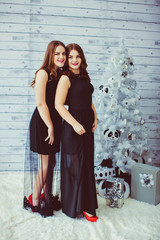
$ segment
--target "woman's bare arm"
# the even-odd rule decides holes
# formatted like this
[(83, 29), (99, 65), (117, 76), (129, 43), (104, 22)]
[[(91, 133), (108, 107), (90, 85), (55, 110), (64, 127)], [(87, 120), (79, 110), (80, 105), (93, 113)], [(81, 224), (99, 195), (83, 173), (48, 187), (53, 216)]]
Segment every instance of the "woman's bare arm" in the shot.
[(46, 71), (42, 69), (40, 70), (39, 70), (36, 76), (35, 83), (35, 90), (36, 100), (37, 108), (42, 119), (48, 128), (48, 136), (45, 140), (45, 141), (49, 140), (49, 144), (53, 144), (54, 138), (54, 133), (53, 124), (50, 115), (48, 107), (46, 103), (46, 87), (48, 79), (48, 75)]
[(94, 122), (92, 128), (92, 132), (94, 132), (96, 130), (98, 122), (97, 117), (96, 111), (93, 103), (92, 102), (92, 107), (94, 114)]
[(55, 107), (56, 109), (65, 121), (69, 123), (72, 126), (76, 133), (79, 133), (77, 134), (81, 135), (85, 133), (85, 129), (83, 127), (70, 113), (65, 107), (64, 105), (67, 97), (68, 91), (70, 87), (70, 81), (68, 77), (64, 75), (60, 78), (60, 79), (58, 84), (56, 93), (55, 102)]

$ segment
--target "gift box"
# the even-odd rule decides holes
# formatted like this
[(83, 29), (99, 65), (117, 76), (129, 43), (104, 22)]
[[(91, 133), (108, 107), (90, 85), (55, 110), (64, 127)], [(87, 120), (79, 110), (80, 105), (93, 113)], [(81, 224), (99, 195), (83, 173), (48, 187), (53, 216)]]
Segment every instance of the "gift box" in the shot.
[(160, 203), (160, 168), (152, 166), (145, 164), (136, 163), (132, 168), (131, 175), (131, 197), (137, 200), (149, 203), (154, 205), (158, 205), (156, 204)]
[(124, 179), (120, 178), (116, 178), (112, 177), (114, 178), (110, 178), (105, 181), (105, 186), (106, 192), (104, 196), (106, 200), (106, 204), (111, 207), (120, 208), (123, 206), (124, 200)]

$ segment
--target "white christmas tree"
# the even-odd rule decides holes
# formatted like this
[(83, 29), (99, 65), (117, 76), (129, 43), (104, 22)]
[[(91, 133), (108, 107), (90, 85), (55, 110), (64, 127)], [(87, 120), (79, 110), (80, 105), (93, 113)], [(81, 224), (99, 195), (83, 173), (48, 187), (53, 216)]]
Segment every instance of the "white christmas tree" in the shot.
[(140, 101), (140, 97), (136, 89), (136, 81), (132, 77), (134, 69), (134, 64), (133, 59), (128, 52), (124, 45), (123, 40), (120, 47), (111, 59), (106, 69), (99, 86), (96, 95), (98, 122), (98, 128), (96, 137), (95, 154), (96, 162), (105, 159), (112, 159), (113, 166), (117, 166), (124, 172), (129, 172), (132, 166), (136, 162), (144, 162), (151, 161), (151, 153), (149, 150), (147, 142), (147, 131), (139, 109)]

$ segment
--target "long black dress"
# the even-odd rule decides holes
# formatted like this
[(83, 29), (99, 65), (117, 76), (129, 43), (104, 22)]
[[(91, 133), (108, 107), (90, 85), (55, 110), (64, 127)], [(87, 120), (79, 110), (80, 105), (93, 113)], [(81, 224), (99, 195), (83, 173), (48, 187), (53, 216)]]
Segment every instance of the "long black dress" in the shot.
[[(62, 119), (58, 113), (55, 108), (55, 94), (58, 82), (58, 80), (61, 76), (60, 71), (57, 79), (53, 78), (48, 80), (46, 87), (46, 101), (54, 128), (54, 141), (53, 145), (48, 144), (48, 141), (45, 141), (48, 135), (48, 128), (42, 119), (36, 106), (31, 118), (27, 139), (25, 160), (24, 171), (24, 208), (28, 209), (32, 208), (28, 200), (28, 196), (33, 193), (34, 183), (38, 172), (42, 167), (42, 155), (49, 155), (49, 162), (47, 172), (47, 176), (45, 184), (45, 189), (43, 189), (40, 199), (41, 209), (43, 205), (43, 209), (41, 211), (42, 215), (52, 215), (53, 211), (53, 201), (55, 204), (55, 198), (53, 198), (52, 193), (53, 168), (55, 164), (54, 171), (57, 174), (54, 174), (54, 180), (58, 180), (60, 185), (60, 155), (59, 157), (60, 146), (60, 142), (62, 126)], [(59, 194), (60, 187), (59, 185), (59, 189), (54, 189), (54, 193), (55, 195)], [(50, 76), (48, 72), (48, 79)], [(42, 172), (41, 179), (43, 179)], [(56, 163), (55, 160), (55, 154), (56, 156)], [(46, 207), (46, 201), (47, 203), (47, 210)]]
[(74, 130), (71, 125), (64, 120), (62, 130), (62, 142), (61, 165), (61, 191), (62, 211), (67, 215), (73, 218), (75, 218), (79, 212), (85, 211), (91, 214), (96, 215), (95, 209), (98, 207), (97, 202), (94, 173), (94, 136), (92, 132), (92, 127), (94, 120), (94, 113), (91, 107), (92, 103), (92, 99), (93, 87), (89, 81), (79, 75), (72, 74), (70, 77), (71, 86), (70, 86), (67, 97), (67, 103), (69, 106), (69, 111), (72, 115), (85, 129), (86, 133), (82, 135), (78, 135)]

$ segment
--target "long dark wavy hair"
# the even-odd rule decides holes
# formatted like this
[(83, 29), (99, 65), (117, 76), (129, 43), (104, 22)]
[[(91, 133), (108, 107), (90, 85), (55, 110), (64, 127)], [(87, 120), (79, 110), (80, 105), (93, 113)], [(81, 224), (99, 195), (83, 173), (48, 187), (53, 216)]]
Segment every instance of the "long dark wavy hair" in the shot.
[(56, 79), (57, 75), (56, 66), (55, 67), (54, 60), (55, 52), (57, 47), (60, 46), (64, 47), (66, 49), (64, 44), (60, 41), (54, 40), (56, 41), (51, 41), (48, 45), (47, 49), (45, 53), (45, 55), (42, 66), (35, 72), (35, 77), (33, 81), (32, 81), (30, 85), (33, 87), (35, 85), (35, 81), (37, 72), (41, 69), (44, 69), (49, 75), (49, 79), (47, 80), (51, 80), (54, 76)]
[[(67, 63), (68, 61), (68, 57), (71, 51), (72, 50), (76, 50), (79, 54), (81, 58), (80, 73), (80, 75), (86, 79), (86, 80), (90, 81), (90, 79), (87, 69), (87, 65), (88, 67), (84, 53), (82, 49), (78, 44), (72, 43), (70, 45), (69, 43), (66, 47)], [(73, 74), (71, 73), (73, 72), (69, 71), (69, 67), (67, 72), (70, 72), (66, 74), (69, 76)]]

